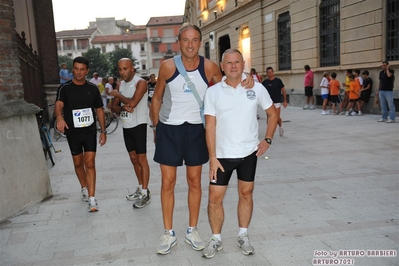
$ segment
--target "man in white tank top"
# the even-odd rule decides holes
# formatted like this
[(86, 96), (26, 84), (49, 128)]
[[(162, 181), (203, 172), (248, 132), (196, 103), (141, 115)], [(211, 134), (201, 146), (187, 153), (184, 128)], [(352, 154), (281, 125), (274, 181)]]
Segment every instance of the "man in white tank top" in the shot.
[[(125, 145), (134, 168), (139, 185), (133, 193), (126, 196), (127, 200), (133, 200), (137, 201), (133, 205), (134, 208), (142, 208), (150, 203), (151, 195), (148, 189), (149, 177), (149, 167), (146, 155), (147, 123), (148, 113), (147, 100), (148, 94), (146, 81), (140, 78), (135, 76), (135, 70), (132, 61), (127, 58), (121, 58), (118, 63), (118, 70), (122, 80), (120, 84), (119, 91), (114, 89), (111, 93), (114, 98), (111, 109), (113, 112), (120, 113), (120, 118), (122, 122)], [(121, 106), (118, 105), (121, 101)]]

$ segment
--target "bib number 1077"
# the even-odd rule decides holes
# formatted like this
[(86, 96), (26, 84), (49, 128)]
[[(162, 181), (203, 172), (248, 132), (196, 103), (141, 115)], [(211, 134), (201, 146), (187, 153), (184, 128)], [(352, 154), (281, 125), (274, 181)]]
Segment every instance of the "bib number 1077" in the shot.
[(79, 122), (83, 123), (86, 122), (90, 122), (91, 121), (91, 117), (89, 116), (82, 116), (84, 117), (79, 117), (77, 118)]

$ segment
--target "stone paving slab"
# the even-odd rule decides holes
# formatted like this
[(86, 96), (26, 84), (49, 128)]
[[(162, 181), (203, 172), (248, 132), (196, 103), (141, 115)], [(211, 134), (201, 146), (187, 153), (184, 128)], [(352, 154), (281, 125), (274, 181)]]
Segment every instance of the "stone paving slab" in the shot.
[[(249, 231), (256, 253), (252, 256), (244, 256), (237, 246), (237, 180), (232, 178), (224, 200), (226, 217), (222, 233), (224, 248), (212, 259), (205, 259), (183, 241), (188, 220), (187, 203), (187, 186), (184, 168), (179, 168), (175, 192), (174, 228), (179, 242), (169, 255), (156, 255), (156, 246), (163, 230), (160, 200), (160, 168), (153, 160), (154, 149), (152, 130), (148, 129), (148, 156), (151, 172), (149, 187), (152, 195), (152, 203), (143, 209), (137, 210), (132, 208), (133, 202), (126, 201), (125, 195), (134, 191), (137, 182), (124, 146), (121, 128), (109, 136), (106, 146), (98, 148), (96, 164), (97, 168), (97, 188), (96, 195), (100, 208), (99, 213), (87, 213), (87, 204), (81, 201), (79, 184), (74, 172), (70, 154), (65, 138), (55, 141), (56, 148), (63, 152), (56, 154), (56, 167), (48, 166), (54, 196), (46, 201), (30, 206), (23, 213), (0, 223), (0, 265), (216, 265), (260, 265), (295, 266), (312, 265), (315, 251), (364, 250), (399, 250), (399, 123), (389, 124), (376, 122), (380, 116), (367, 114), (359, 117), (333, 116), (320, 116), (320, 110), (303, 110), (297, 107), (288, 107), (282, 110), (285, 134), (282, 138), (276, 133), (270, 150), (259, 159), (254, 195), (254, 211)], [(208, 239), (211, 235), (206, 211), (208, 196), (207, 165), (203, 167), (202, 184), (203, 193), (198, 227), (203, 237)], [(356, 265), (399, 265), (399, 257), (350, 257)], [(264, 111), (260, 110), (260, 134), (264, 135), (266, 123)]]

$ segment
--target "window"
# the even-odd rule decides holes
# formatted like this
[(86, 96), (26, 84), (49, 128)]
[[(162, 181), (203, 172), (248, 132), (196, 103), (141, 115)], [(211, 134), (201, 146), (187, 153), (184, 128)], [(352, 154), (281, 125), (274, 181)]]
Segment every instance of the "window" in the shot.
[(210, 49), (209, 42), (206, 42), (205, 45), (205, 49), (204, 47), (205, 51), (205, 58), (210, 59)]
[(158, 29), (154, 29), (150, 32), (152, 33), (151, 36), (152, 37), (158, 37)]
[(159, 68), (160, 66), (160, 59), (155, 59), (154, 61), (153, 59), (153, 64), (154, 68)]
[(115, 50), (116, 50), (120, 49), (119, 45), (115, 45)]
[(131, 51), (131, 45), (127, 45), (127, 50), (130, 51)]
[(164, 37), (173, 37), (174, 35), (173, 28), (171, 29), (166, 29), (162, 30), (164, 31)]
[(172, 45), (173, 44), (169, 43), (167, 45), (167, 52), (172, 52)]
[(102, 46), (101, 49), (102, 47), (102, 53), (106, 53), (106, 46)]
[(78, 39), (77, 42), (77, 49), (88, 49), (89, 47), (89, 40), (87, 39)]
[(61, 47), (60, 42), (61, 41), (57, 40), (57, 50), (61, 50)]
[(154, 52), (157, 53), (159, 52), (159, 45), (156, 43), (154, 43), (153, 46)]
[(290, 37), (291, 35), (290, 20), (290, 16), (289, 12), (286, 12), (280, 15), (279, 14), (278, 23), (278, 52), (279, 66), (279, 70), (290, 70), (291, 68), (291, 41)]
[(142, 64), (142, 69), (145, 70), (146, 70), (146, 64)]
[(140, 46), (140, 51), (145, 51), (145, 47), (144, 43), (141, 43)]
[(320, 66), (324, 67), (327, 66), (333, 66), (340, 65), (340, 0), (323, 0), (320, 5)]
[(64, 50), (72, 50), (76, 49), (74, 47), (74, 41), (72, 40), (64, 40), (63, 42), (63, 46)]
[(399, 60), (399, 33), (398, 35), (399, 27), (399, 2), (396, 0), (387, 0), (387, 24), (386, 31), (387, 29), (386, 50), (386, 60), (391, 61), (395, 61)]

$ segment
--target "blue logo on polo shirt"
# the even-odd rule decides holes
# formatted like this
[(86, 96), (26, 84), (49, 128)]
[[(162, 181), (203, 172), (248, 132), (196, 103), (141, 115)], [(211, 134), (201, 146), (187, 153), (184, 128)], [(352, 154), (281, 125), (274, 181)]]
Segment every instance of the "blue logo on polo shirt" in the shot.
[(256, 98), (256, 93), (252, 90), (247, 90), (246, 92), (247, 98), (251, 100), (255, 100)]

